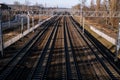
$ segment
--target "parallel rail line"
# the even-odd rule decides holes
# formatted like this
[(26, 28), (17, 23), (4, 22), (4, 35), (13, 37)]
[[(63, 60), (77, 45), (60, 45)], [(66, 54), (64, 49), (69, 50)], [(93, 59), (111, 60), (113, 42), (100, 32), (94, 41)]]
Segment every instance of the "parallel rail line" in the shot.
[(120, 71), (116, 64), (113, 62), (114, 56), (100, 43), (85, 30), (85, 32), (83, 35), (81, 26), (70, 16), (64, 16), (66, 15), (62, 16), (57, 16), (51, 19), (50, 21), (46, 22), (44, 26), (43, 25), (43, 30), (34, 36), (34, 38), (23, 47), (23, 49), (17, 53), (7, 66), (5, 66), (3, 70), (0, 74), (0, 80), (8, 80), (6, 79), (13, 80), (24, 80), (22, 79), (29, 80), (45, 80), (49, 79), (66, 80), (73, 80), (71, 79), (80, 80), (93, 80), (91, 79), (98, 80), (108, 80), (112, 79), (115, 80), (119, 80), (120, 78)]

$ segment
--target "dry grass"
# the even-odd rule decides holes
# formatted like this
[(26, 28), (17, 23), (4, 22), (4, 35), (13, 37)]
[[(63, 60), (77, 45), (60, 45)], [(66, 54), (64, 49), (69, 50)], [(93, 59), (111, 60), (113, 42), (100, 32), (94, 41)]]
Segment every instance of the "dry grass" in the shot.
[[(8, 30), (10, 31), (6, 31), (2, 34), (4, 35), (3, 38), (4, 43), (5, 42), (11, 39), (19, 34), (20, 34), (20, 27), (17, 27), (19, 28)], [(43, 20), (49, 18), (49, 16), (42, 16), (40, 17), (42, 21)], [(34, 16), (35, 21), (36, 20), (39, 20), (39, 16)], [(27, 27), (26, 26), (28, 25), (24, 25), (25, 31)], [(33, 17), (29, 17), (31, 18)], [(32, 20), (33, 19), (31, 19), (31, 20)]]
[[(99, 41), (106, 47), (114, 53), (115, 51), (115, 45), (114, 45), (106, 40), (106, 39), (103, 38), (94, 32), (90, 29), (89, 24), (91, 24), (90, 21), (86, 21), (85, 28), (88, 32), (89, 32)], [(80, 18), (79, 17), (75, 17), (76, 20), (79, 21), (81, 20), (79, 20)], [(100, 25), (93, 24), (93, 25), (100, 26)]]
[[(35, 15), (34, 18), (36, 20), (40, 19), (39, 18), (43, 20), (49, 18), (51, 16), (43, 16)], [(29, 17), (32, 19), (32, 16)]]

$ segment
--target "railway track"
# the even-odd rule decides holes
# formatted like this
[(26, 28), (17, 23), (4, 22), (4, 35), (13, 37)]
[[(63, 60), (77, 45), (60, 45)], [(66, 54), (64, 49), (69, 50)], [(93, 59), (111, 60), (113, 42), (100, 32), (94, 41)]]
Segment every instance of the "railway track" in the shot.
[(0, 72), (2, 71), (2, 67), (3, 69), (7, 63), (8, 64), (9, 61), (15, 56), (16, 56), (17, 52), (21, 50), (23, 46), (25, 46), (26, 45), (28, 41), (30, 41), (33, 37), (34, 36), (39, 32), (40, 32), (45, 28), (44, 25), (45, 27), (47, 23), (48, 25), (48, 21), (47, 21), (44, 23), (39, 27), (35, 30), (34, 29), (34, 33), (32, 32), (19, 40), (20, 41), (15, 42), (15, 43), (8, 47), (4, 50), (4, 55), (5, 53), (4, 57), (0, 58)]
[[(46, 24), (46, 27), (45, 25), (43, 31), (39, 32), (35, 35), (33, 39), (32, 39), (18, 52), (16, 54), (8, 63), (3, 69), (0, 75), (0, 80), (2, 80), (7, 79), (9, 75), (16, 74), (14, 73), (10, 74), (14, 69), (15, 71), (15, 68), (19, 67), (18, 68), (22, 67), (22, 65), (19, 66), (18, 64), (23, 63), (24, 63), (24, 61), (30, 53), (31, 52), (29, 52), (32, 47), (35, 47), (33, 45), (37, 42), (40, 37), (47, 31), (48, 27), (54, 23), (56, 21), (53, 19), (56, 19), (56, 17), (54, 18)], [(24, 68), (25, 67), (27, 67), (23, 65), (23, 70)], [(16, 75), (12, 76), (14, 77)], [(11, 80), (13, 80), (12, 78)]]
[(31, 41), (18, 52), (18, 55), (14, 56), (14, 58), (5, 66), (0, 74), (0, 80), (120, 80), (120, 71), (113, 61), (114, 57), (114, 56), (107, 53), (106, 54), (106, 50), (108, 52), (105, 47), (104, 50), (102, 44), (98, 43), (98, 41), (93, 38), (86, 30), (84, 34), (82, 33), (82, 29), (74, 19), (70, 16), (60, 16), (54, 18), (46, 23), (44, 29), (35, 36), (34, 37)]
[(34, 75), (31, 75), (29, 79), (44, 79), (46, 75), (45, 75), (48, 70), (49, 64), (50, 59), (51, 61), (51, 53), (52, 55), (51, 51), (53, 48), (54, 43), (55, 41), (56, 35), (58, 28), (59, 21), (56, 21), (56, 24), (52, 27), (54, 27), (51, 33), (50, 34), (50, 35), (46, 43), (45, 44), (45, 45), (42, 51), (41, 50), (41, 54), (36, 66), (34, 67), (36, 67), (35, 70), (33, 70), (32, 74)]
[(47, 72), (45, 72), (44, 80), (45, 79), (56, 79), (61, 80), (62, 79), (66, 79), (66, 74), (65, 70), (66, 72), (65, 65), (65, 60), (64, 55), (65, 57), (64, 50), (64, 41), (63, 28), (63, 24), (64, 20), (63, 22), (63, 16), (62, 18), (58, 25), (56, 36), (54, 40), (55, 40), (53, 44), (53, 49), (51, 51), (51, 59), (48, 64), (49, 64), (47, 68)]
[[(81, 77), (80, 73), (78, 69), (78, 64), (77, 66), (76, 58), (74, 54), (74, 50), (73, 49), (74, 47), (72, 43), (70, 35), (70, 31), (68, 30), (70, 30), (70, 26), (67, 18), (68, 18), (67, 16), (66, 21), (64, 28), (65, 27), (66, 34), (65, 34), (67, 38), (65, 39), (67, 43), (68, 47), (67, 45), (66, 51), (67, 49), (68, 51), (67, 50), (65, 54), (66, 54), (66, 65), (70, 64), (68, 65), (70, 66), (66, 66), (68, 67), (67, 74), (68, 74), (70, 75), (66, 77), (69, 79), (81, 79)], [(71, 72), (68, 72), (70, 68)], [(67, 58), (69, 57), (69, 59)], [(68, 62), (67, 60), (68, 59)]]
[[(88, 48), (85, 48), (89, 50), (90, 51), (86, 53), (89, 54), (87, 55), (93, 55), (95, 59), (95, 61), (89, 61), (90, 63), (89, 64), (93, 63), (92, 64), (93, 68), (95, 72), (96, 78), (96, 79), (100, 80), (98, 79), (108, 80), (112, 79), (115, 80), (119, 80), (120, 78), (119, 71), (117, 67), (115, 67), (115, 64), (110, 62), (107, 58), (106, 60), (107, 55), (104, 54), (107, 54), (102, 51), (103, 50), (98, 49), (100, 48), (96, 46), (94, 41), (93, 40), (92, 41), (88, 35), (84, 35), (81, 33), (82, 31), (79, 26), (76, 25), (74, 21), (72, 21), (72, 22), (81, 36), (84, 41), (84, 43), (87, 43), (83, 45), (88, 45), (86, 47)], [(86, 60), (90, 60), (90, 56), (88, 56), (88, 59)], [(83, 50), (86, 51), (87, 51), (87, 50)], [(99, 75), (102, 74), (104, 75)], [(92, 79), (94, 78), (89, 78)], [(93, 43), (94, 42), (94, 45)], [(101, 77), (102, 76), (104, 77)]]

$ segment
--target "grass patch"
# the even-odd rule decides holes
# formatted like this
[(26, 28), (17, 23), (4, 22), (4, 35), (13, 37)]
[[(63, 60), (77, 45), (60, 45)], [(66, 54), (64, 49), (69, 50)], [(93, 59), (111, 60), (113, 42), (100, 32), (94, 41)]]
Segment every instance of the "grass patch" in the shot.
[(113, 52), (115, 52), (115, 45), (114, 45), (106, 40), (106, 39), (103, 38), (90, 29), (91, 28), (87, 25), (85, 25), (85, 29), (90, 33), (99, 41), (106, 47), (112, 51)]
[[(91, 34), (99, 41), (112, 52), (114, 53), (115, 51), (115, 45), (111, 43), (102, 37), (97, 34), (93, 31), (91, 30), (89, 25), (85, 24), (85, 29)], [(79, 21), (79, 18), (77, 17), (73, 17), (78, 21)]]

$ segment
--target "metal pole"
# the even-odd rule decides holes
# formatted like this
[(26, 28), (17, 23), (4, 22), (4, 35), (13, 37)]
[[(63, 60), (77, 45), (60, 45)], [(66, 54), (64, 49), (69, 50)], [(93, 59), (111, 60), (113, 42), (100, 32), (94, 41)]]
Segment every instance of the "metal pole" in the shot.
[(82, 22), (82, 15), (83, 17), (82, 10), (82, 2), (80, 6), (81, 8), (81, 24)]
[(32, 25), (34, 28), (34, 17), (32, 17)]
[(116, 53), (115, 56), (116, 54), (115, 59), (114, 61), (117, 62), (118, 61), (118, 57), (120, 46), (120, 22), (119, 24), (119, 28), (118, 26), (119, 30), (118, 28), (118, 34), (116, 42)]
[(83, 34), (84, 32), (85, 22), (85, 18), (83, 16)]
[(21, 32), (23, 35), (23, 16), (21, 19)]
[(39, 11), (39, 22), (41, 21), (41, 17), (40, 19), (41, 15), (41, 8)]
[(81, 0), (81, 6), (80, 4), (81, 10), (81, 22), (83, 29), (83, 34), (84, 32), (84, 27), (83, 16), (83, 4), (84, 4), (83, 0)]
[(84, 35), (84, 20), (83, 17), (84, 19), (83, 10), (83, 4), (84, 4), (83, 0), (82, 1), (82, 20), (83, 32)]
[(11, 21), (10, 18), (11, 17), (10, 10), (9, 11), (9, 29), (11, 24), (10, 21)]
[[(34, 17), (32, 17), (32, 25), (34, 28)], [(34, 33), (34, 30), (33, 31)]]
[[(80, 19), (80, 23), (82, 23), (82, 7), (80, 10), (80, 15), (81, 15)], [(81, 8), (81, 3), (80, 6)]]
[(29, 16), (29, 12), (28, 10), (27, 19), (27, 28), (29, 31), (30, 27), (30, 20)]
[(2, 27), (2, 10), (0, 8), (0, 47), (1, 55), (3, 58), (4, 55), (3, 44), (3, 40)]
[[(23, 26), (24, 28), (23, 21), (23, 17), (21, 17), (21, 33), (20, 33), (23, 37)], [(23, 41), (23, 38), (20, 40)]]

